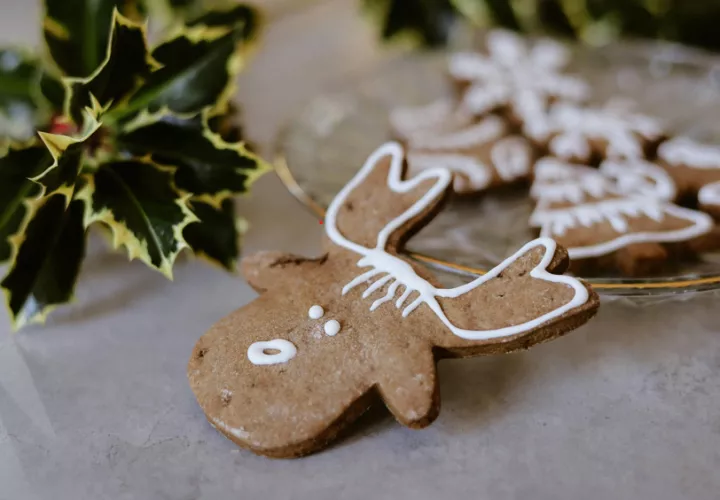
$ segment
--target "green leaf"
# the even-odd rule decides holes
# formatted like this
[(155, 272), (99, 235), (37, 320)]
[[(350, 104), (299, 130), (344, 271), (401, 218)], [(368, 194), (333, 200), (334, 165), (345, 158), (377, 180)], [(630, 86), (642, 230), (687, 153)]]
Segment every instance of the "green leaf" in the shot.
[(195, 114), (207, 107), (211, 107), (214, 114), (225, 112), (235, 89), (235, 78), (244, 64), (243, 50), (245, 41), (244, 36), (246, 30), (241, 26), (231, 29), (216, 27), (197, 26), (186, 30), (176, 37), (158, 46), (152, 53), (153, 58), (164, 66), (153, 72), (128, 102), (126, 107), (116, 110), (114, 116), (125, 117), (146, 109), (152, 113), (165, 108), (179, 114)]
[(108, 225), (113, 233), (114, 247), (126, 246), (130, 259), (137, 258), (171, 278), (174, 260), (180, 251), (187, 246), (182, 234), (186, 225), (197, 220), (188, 207), (187, 197), (183, 197), (175, 187), (173, 180), (174, 169), (158, 165), (146, 160), (132, 159), (103, 164), (92, 177), (87, 178), (88, 185), (77, 196), (86, 201), (85, 225), (100, 221)]
[(10, 241), (10, 237), (17, 234), (27, 214), (27, 202), (38, 197), (42, 190), (41, 185), (29, 179), (42, 173), (52, 166), (53, 159), (46, 147), (35, 140), (34, 142), (19, 149), (11, 147), (5, 155), (0, 158), (0, 263), (7, 261), (11, 257), (12, 251)]
[(51, 55), (58, 67), (66, 76), (83, 78), (89, 76), (98, 68), (105, 58), (108, 44), (114, 9), (118, 9), (125, 15), (134, 19), (140, 18), (136, 0), (45, 0), (46, 17), (43, 24), (45, 41)]
[(21, 141), (29, 139), (33, 136), (37, 126), (49, 119), (49, 110), (48, 105), (43, 98), (39, 86), (41, 75), (39, 63), (36, 59), (20, 50), (9, 48), (0, 49), (0, 138)]
[(66, 97), (66, 89), (62, 82), (52, 74), (46, 70), (42, 72), (40, 80), (40, 89), (41, 93), (55, 114), (59, 114), (63, 112)]
[(65, 80), (69, 91), (66, 113), (77, 123), (81, 122), (82, 110), (87, 107), (105, 108), (111, 105), (117, 105), (144, 79), (160, 65), (150, 56), (146, 38), (145, 27), (126, 18), (114, 11), (110, 40), (102, 63), (93, 74), (86, 78)]
[(14, 327), (19, 328), (30, 322), (43, 322), (49, 312), (56, 306), (71, 300), (85, 249), (85, 229), (83, 223), (83, 203), (77, 200), (67, 205), (68, 198), (63, 193), (57, 193), (47, 197), (40, 198), (29, 204), (31, 214), (21, 230), (22, 237), (17, 239), (17, 250), (13, 263), (6, 276), (0, 284), (5, 292)]
[(363, 0), (363, 8), (380, 27), (382, 38), (386, 40), (409, 40), (415, 44), (430, 46), (438, 46), (443, 44), (447, 41), (455, 14), (455, 10), (449, 0), (432, 0), (416, 1), (394, 0)]
[(249, 41), (257, 39), (262, 23), (261, 15), (257, 9), (251, 6), (244, 4), (240, 4), (224, 9), (218, 9), (210, 10), (197, 17), (190, 19), (186, 24), (191, 27), (199, 26), (214, 27), (237, 27), (243, 31), (241, 35), (244, 40)]
[(211, 198), (224, 198), (234, 194), (246, 192), (254, 181), (270, 168), (263, 160), (248, 151), (242, 143), (227, 143), (218, 135), (210, 131), (206, 124), (198, 124), (197, 120), (185, 119), (167, 112), (161, 112), (151, 115), (147, 114), (141, 115), (126, 127), (125, 132), (121, 132), (117, 138), (119, 149), (129, 151), (137, 155), (151, 154), (154, 161), (178, 167), (175, 177), (177, 187), (196, 196), (204, 195)]
[(201, 256), (218, 265), (230, 271), (235, 270), (240, 248), (240, 237), (245, 231), (247, 226), (244, 219), (236, 217), (234, 201), (229, 198), (222, 201), (219, 206), (201, 201), (191, 201), (191, 207), (195, 215), (199, 218), (199, 222), (188, 225), (183, 232), (183, 236), (195, 254)]

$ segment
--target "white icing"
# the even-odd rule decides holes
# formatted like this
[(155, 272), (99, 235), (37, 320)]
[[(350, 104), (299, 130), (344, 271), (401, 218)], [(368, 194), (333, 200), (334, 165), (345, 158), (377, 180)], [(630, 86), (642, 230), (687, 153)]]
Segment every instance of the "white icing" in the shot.
[[(585, 101), (589, 96), (589, 86), (578, 78), (562, 74), (561, 71), (569, 60), (569, 53), (563, 46), (549, 40), (540, 41), (530, 50), (524, 39), (513, 33), (501, 29), (490, 32), (487, 38), (488, 55), (468, 52), (456, 53), (450, 57), (448, 65), (450, 74), (456, 79), (471, 82), (471, 86), (464, 97), (463, 106), (477, 114), (485, 113), (502, 106), (513, 106), (516, 112), (526, 121), (530, 121), (539, 116), (531, 113), (524, 114), (531, 109), (544, 108), (551, 99), (575, 101)], [(531, 105), (527, 105), (530, 100), (537, 101)]]
[(606, 157), (617, 159), (638, 159), (644, 156), (643, 140), (657, 140), (662, 134), (662, 128), (659, 122), (652, 118), (642, 115), (624, 112), (614, 107), (596, 108), (583, 108), (565, 103), (559, 103), (552, 106), (545, 117), (539, 115), (534, 119), (546, 122), (535, 125), (534, 138), (539, 139), (543, 133), (553, 137), (548, 145), (552, 154), (564, 159), (581, 158), (585, 159), (590, 157), (591, 149), (590, 141), (599, 140), (606, 143)]
[(525, 139), (518, 137), (509, 137), (499, 141), (492, 147), (491, 154), (491, 159), (494, 167), (500, 177), (507, 182), (523, 177), (529, 173), (531, 165), (532, 152), (530, 147)]
[(456, 173), (463, 174), (454, 176), (453, 188), (457, 192), (478, 191), (486, 188), (490, 185), (492, 178), (491, 169), (481, 161), (471, 156), (460, 154), (436, 154), (410, 153), (408, 156), (408, 164), (411, 172), (414, 173), (439, 168), (444, 168)]
[(324, 330), (325, 334), (329, 336), (333, 336), (337, 335), (340, 331), (341, 327), (340, 323), (336, 320), (328, 320), (324, 325)]
[(472, 117), (466, 110), (457, 107), (452, 99), (440, 99), (427, 105), (414, 107), (403, 107), (392, 110), (389, 116), (389, 121), (395, 133), (406, 139), (416, 135), (439, 130), (454, 129), (465, 126), (471, 122)]
[(708, 206), (720, 206), (720, 182), (716, 182), (703, 186), (698, 193), (698, 200), (701, 205)]
[[(601, 256), (633, 243), (684, 241), (706, 233), (712, 226), (712, 221), (703, 213), (679, 207), (669, 202), (675, 197), (676, 191), (671, 179), (661, 168), (647, 162), (636, 160), (624, 163), (607, 161), (602, 164), (600, 170), (566, 164), (553, 159), (542, 159), (535, 168), (536, 180), (531, 189), (532, 196), (540, 200), (536, 209), (530, 217), (530, 225), (541, 228), (541, 237), (564, 237), (570, 230), (582, 227), (589, 228), (597, 224), (608, 223), (619, 236), (607, 241), (575, 247), (567, 245), (570, 258), (585, 258)], [(674, 230), (659, 228), (655, 230), (631, 232), (631, 219), (645, 217), (661, 223), (668, 215), (689, 222), (685, 227)], [(558, 207), (553, 205), (568, 202), (573, 205)]]
[(488, 117), (480, 122), (453, 132), (439, 134), (435, 132), (424, 133), (413, 136), (408, 141), (410, 147), (425, 150), (448, 149), (462, 149), (477, 146), (488, 143), (501, 137), (506, 132), (506, 127), (504, 123), (500, 118), (494, 117)]
[[(686, 241), (706, 233), (713, 227), (712, 219), (704, 213), (680, 207), (676, 205), (656, 199), (639, 197), (631, 199), (610, 200), (588, 206), (578, 206), (560, 210), (540, 211), (533, 215), (533, 222), (542, 225), (541, 236), (547, 237), (562, 236), (570, 229), (580, 225), (588, 227), (606, 220), (612, 225), (614, 231), (619, 233), (618, 237), (593, 245), (578, 247), (568, 247), (569, 257), (578, 259), (603, 256), (633, 243)], [(689, 224), (685, 227), (674, 230), (666, 230), (629, 232), (629, 223), (626, 218), (646, 216), (658, 222), (662, 221), (666, 215), (686, 220)]]
[(599, 171), (606, 177), (613, 181), (616, 189), (619, 193), (636, 195), (649, 196), (670, 201), (675, 199), (677, 195), (676, 185), (668, 173), (660, 167), (644, 160), (635, 159), (627, 161), (607, 160), (601, 164)]
[[(388, 292), (370, 305), (371, 311), (393, 299), (401, 284), (405, 290), (395, 303), (396, 308), (403, 307), (402, 316), (406, 317), (422, 304), (426, 304), (453, 334), (464, 339), (483, 340), (515, 335), (532, 330), (587, 302), (589, 295), (585, 286), (574, 278), (548, 273), (547, 268), (555, 255), (556, 243), (547, 237), (532, 241), (486, 274), (465, 285), (450, 289), (438, 289), (416, 274), (411, 265), (399, 257), (389, 254), (386, 249), (389, 236), (401, 226), (421, 213), (447, 188), (451, 178), (449, 171), (441, 168), (426, 170), (408, 180), (401, 180), (403, 155), (402, 147), (396, 143), (387, 143), (375, 151), (356, 175), (338, 194), (328, 208), (325, 221), (326, 233), (333, 243), (360, 255), (358, 267), (370, 267), (342, 288), (343, 295), (374, 277), (381, 275), (382, 284), (377, 286), (377, 280), (363, 294), (364, 299), (388, 283)], [(469, 330), (460, 328), (451, 323), (436, 298), (457, 298), (471, 291), (496, 277), (522, 256), (536, 247), (543, 247), (545, 251), (540, 262), (530, 273), (533, 278), (567, 285), (574, 290), (573, 298), (556, 309), (524, 323), (503, 328), (486, 330)], [(378, 234), (376, 247), (370, 248), (352, 242), (342, 235), (337, 226), (337, 215), (352, 191), (365, 180), (381, 159), (391, 156), (391, 161), (387, 184), (394, 193), (406, 193), (427, 180), (435, 180), (431, 188), (401, 215), (391, 220)]]
[[(507, 131), (503, 121), (496, 117), (489, 117), (475, 125), (452, 133), (428, 136), (414, 136), (409, 145), (423, 152), (408, 152), (408, 162), (411, 172), (415, 172), (440, 167), (445, 168), (462, 175), (456, 175), (454, 181), (454, 190), (461, 193), (486, 189), (492, 181), (492, 167), (494, 167), (500, 177), (507, 182), (529, 174), (532, 153), (529, 143), (520, 137), (510, 137), (498, 140)], [(470, 154), (445, 152), (443, 153), (435, 150), (460, 149), (469, 149), (486, 145), (492, 141), (499, 141), (491, 147), (490, 153), (491, 167)]]
[(536, 199), (555, 202), (565, 201), (578, 204), (584, 201), (589, 197), (600, 198), (610, 195), (639, 195), (673, 201), (677, 193), (676, 187), (670, 176), (661, 168), (644, 160), (620, 161), (604, 161), (598, 169), (566, 163), (552, 158), (545, 158), (538, 161), (535, 167), (535, 180), (531, 188), (531, 196)]
[(551, 202), (564, 202), (579, 203), (583, 201), (589, 196), (595, 198), (603, 197), (613, 190), (609, 179), (601, 174), (598, 170), (585, 166), (569, 164), (553, 158), (543, 158), (537, 162), (534, 168), (535, 179), (531, 187), (530, 193), (533, 198)]
[(309, 318), (313, 319), (317, 319), (322, 318), (324, 314), (324, 310), (321, 306), (317, 305), (314, 305), (309, 308), (308, 314)]
[(678, 137), (662, 144), (658, 150), (658, 156), (671, 166), (685, 166), (698, 169), (720, 169), (720, 147), (710, 145), (702, 144), (685, 137)]
[[(258, 365), (270, 365), (274, 364), (285, 363), (291, 359), (296, 355), (297, 350), (294, 344), (284, 339), (275, 339), (270, 341), (262, 341), (253, 343), (248, 349), (247, 356), (251, 363)], [(280, 352), (270, 354), (265, 351), (276, 350)]]

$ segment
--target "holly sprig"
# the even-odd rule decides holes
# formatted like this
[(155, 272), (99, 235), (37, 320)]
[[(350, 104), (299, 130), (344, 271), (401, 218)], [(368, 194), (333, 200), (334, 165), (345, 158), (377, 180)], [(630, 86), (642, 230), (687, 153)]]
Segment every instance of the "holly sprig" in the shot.
[(247, 224), (236, 216), (233, 197), (247, 192), (254, 181), (271, 167), (239, 140), (240, 132), (234, 125), (237, 106), (232, 103), (238, 73), (243, 69), (255, 44), (261, 25), (259, 12), (243, 4), (175, 17), (158, 43), (151, 46), (147, 39), (145, 5), (134, 0), (46, 0), (43, 30), (47, 54), (45, 59), (14, 48), (0, 49), (0, 131), (4, 139), (0, 161), (0, 263), (7, 263), (7, 272), (1, 283), (15, 328), (44, 319), (52, 309), (71, 300), (84, 255), (88, 228), (98, 223), (110, 231), (113, 246), (171, 278), (173, 265), (179, 253), (186, 248), (229, 270), (234, 270), (240, 249), (239, 239)]

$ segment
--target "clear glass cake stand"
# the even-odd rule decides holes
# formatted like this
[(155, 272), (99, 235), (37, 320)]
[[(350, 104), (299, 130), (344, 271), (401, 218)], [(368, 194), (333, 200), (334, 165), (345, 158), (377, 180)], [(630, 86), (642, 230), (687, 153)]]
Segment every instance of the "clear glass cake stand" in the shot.
[[(443, 75), (445, 52), (395, 55), (369, 73), (316, 97), (286, 126), (278, 144), (278, 173), (290, 191), (320, 216), (332, 198), (360, 167), (369, 153), (390, 137), (387, 119), (388, 110), (396, 106), (423, 104), (452, 92)], [(720, 141), (720, 57), (675, 45), (652, 43), (624, 42), (599, 49), (576, 46), (570, 71), (586, 78), (594, 88), (594, 99), (599, 105), (610, 99), (627, 99), (635, 103), (635, 110), (661, 117), (671, 130), (702, 140)], [(532, 207), (526, 190), (519, 189), (470, 199), (456, 199), (428, 226), (409, 242), (407, 252), (445, 274), (465, 277), (481, 274), (535, 236), (526, 224)], [(720, 253), (703, 254), (699, 261), (683, 263), (666, 274), (632, 279), (611, 275), (589, 278), (597, 290), (607, 297), (623, 297), (635, 302), (688, 298), (699, 292), (720, 290)]]

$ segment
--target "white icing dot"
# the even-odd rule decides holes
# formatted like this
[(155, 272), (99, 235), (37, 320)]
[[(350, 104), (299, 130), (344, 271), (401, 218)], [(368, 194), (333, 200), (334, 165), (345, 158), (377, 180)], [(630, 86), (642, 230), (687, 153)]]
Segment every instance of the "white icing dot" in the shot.
[[(296, 355), (297, 350), (294, 344), (284, 339), (275, 339), (270, 341), (262, 341), (253, 343), (248, 349), (247, 354), (249, 361), (256, 365), (269, 365), (287, 362)], [(276, 353), (268, 353), (265, 351), (279, 351)]]
[(317, 305), (312, 305), (314, 306), (311, 306), (308, 312), (308, 316), (312, 319), (318, 319), (324, 316), (324, 310), (321, 306)]
[(341, 328), (340, 323), (336, 320), (328, 320), (324, 325), (324, 330), (327, 336), (334, 336), (339, 332)]

